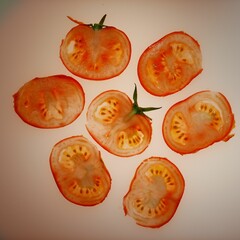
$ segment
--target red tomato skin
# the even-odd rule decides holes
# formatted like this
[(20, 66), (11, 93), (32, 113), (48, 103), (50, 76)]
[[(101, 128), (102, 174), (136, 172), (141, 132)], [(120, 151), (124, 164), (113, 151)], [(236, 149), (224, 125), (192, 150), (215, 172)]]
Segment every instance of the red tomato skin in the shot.
[[(140, 122), (144, 122), (148, 129), (148, 134), (149, 142), (142, 150), (137, 152), (137, 153), (134, 152), (122, 155), (124, 154), (120, 153), (116, 153), (113, 149), (112, 151), (107, 145), (102, 144), (101, 139), (99, 139), (96, 137), (88, 126), (88, 122), (86, 125), (86, 128), (88, 132), (94, 140), (95, 141), (104, 149), (110, 153), (116, 156), (121, 157), (130, 157), (141, 154), (143, 152), (146, 150), (151, 142), (152, 136), (152, 123), (149, 118), (146, 117), (138, 114), (137, 114), (133, 116), (139, 119), (138, 121)], [(102, 95), (104, 95), (108, 93), (114, 93), (114, 91), (117, 95), (117, 93), (124, 94), (124, 95), (129, 103), (130, 107), (133, 104), (131, 99), (124, 93), (118, 90), (108, 90), (103, 92), (94, 98), (92, 101), (93, 102), (97, 99)], [(86, 114), (88, 120), (88, 111)], [(129, 111), (128, 113), (130, 113)]]
[[(123, 156), (121, 153), (117, 154), (117, 153), (113, 151), (105, 145), (102, 145), (100, 140), (95, 137), (87, 127), (86, 127), (88, 131), (88, 132), (95, 141), (104, 149), (110, 153), (116, 156), (121, 157), (130, 157), (138, 155), (142, 153), (148, 148), (149, 144), (145, 146), (146, 147), (137, 153), (138, 154), (134, 153), (128, 154)], [(149, 132), (150, 138), (149, 136), (150, 140), (149, 143), (151, 142), (152, 134), (152, 124), (150, 120), (142, 116), (139, 116), (137, 117), (144, 118), (144, 120), (148, 121), (148, 123), (150, 127), (151, 130)]]
[[(83, 97), (82, 101), (83, 106), (81, 112), (74, 117), (71, 122), (67, 123), (69, 124), (62, 123), (57, 126), (48, 126), (50, 127), (43, 126), (39, 124), (35, 124), (29, 121), (27, 117), (22, 116), (19, 112), (17, 105), (14, 103), (18, 102), (18, 101), (20, 97), (17, 91), (14, 95), (13, 93), (14, 105), (14, 110), (19, 117), (27, 124), (37, 128), (44, 129), (49, 129), (60, 128), (70, 124), (76, 120), (81, 114), (84, 108), (85, 104), (85, 93), (80, 83), (78, 82), (74, 79), (68, 76), (61, 74), (57, 75), (56, 75), (45, 77), (43, 78), (54, 77), (64, 80), (65, 82), (66, 80), (77, 87), (80, 91)], [(43, 77), (37, 77), (33, 79), (30, 81), (40, 79)]]
[(71, 33), (71, 31), (77, 28), (82, 27), (87, 27), (93, 31), (101, 31), (105, 32), (109, 31), (117, 31), (122, 35), (124, 36), (128, 43), (129, 51), (130, 51), (129, 53), (128, 60), (124, 68), (116, 74), (108, 76), (96, 77), (97, 78), (91, 77), (87, 76), (89, 75), (77, 73), (74, 71), (69, 67), (67, 65), (64, 61), (63, 58), (61, 51), (62, 46), (63, 46), (65, 38), (61, 42), (59, 55), (61, 60), (64, 65), (68, 70), (70, 72), (75, 75), (84, 79), (89, 80), (99, 81), (108, 80), (118, 76), (126, 69), (129, 64), (131, 58), (132, 52), (131, 42), (130, 41), (127, 35), (123, 31), (118, 29), (118, 28), (111, 26), (107, 26), (104, 28), (100, 30), (94, 30), (89, 26), (85, 24), (79, 24), (79, 25), (73, 28), (68, 32), (66, 36)]
[[(177, 153), (183, 155), (187, 154), (191, 154), (195, 153), (212, 145), (218, 142), (223, 141), (227, 142), (227, 141), (233, 137), (234, 137), (235, 134), (231, 134), (230, 132), (235, 128), (235, 121), (234, 114), (233, 114), (231, 106), (229, 102), (225, 96), (222, 93), (218, 92), (225, 101), (228, 107), (231, 119), (231, 124), (229, 128), (229, 131), (226, 132), (224, 136), (208, 145), (203, 147), (196, 148), (195, 150), (191, 151), (182, 151), (173, 147), (166, 139), (164, 132), (164, 123), (162, 126), (162, 132), (165, 142), (168, 146), (171, 149)], [(172, 108), (173, 108), (189, 100), (193, 96), (203, 92), (210, 92), (210, 90), (203, 90), (201, 91), (196, 93), (192, 95), (187, 98), (176, 103), (172, 106), (170, 107), (165, 115), (163, 122), (164, 122), (165, 119), (168, 112), (170, 112)]]
[[(171, 220), (174, 216), (182, 199), (185, 189), (185, 181), (183, 176), (176, 165), (174, 164), (169, 160), (166, 158), (162, 157), (160, 158), (167, 162), (171, 165), (178, 170), (179, 175), (182, 182), (183, 190), (180, 197), (179, 198), (177, 202), (176, 200), (175, 210), (172, 214), (172, 215), (167, 221), (162, 224), (151, 226), (146, 225), (138, 223), (136, 224), (142, 227), (156, 229), (161, 227), (165, 225), (169, 222), (171, 221)], [(134, 182), (137, 177), (138, 170), (139, 170), (144, 162), (148, 161), (148, 159), (155, 158), (159, 158), (159, 156), (153, 156), (149, 158), (144, 160), (137, 168), (135, 172), (134, 176), (130, 184), (130, 186), (128, 192), (125, 194), (124, 199), (128, 195), (131, 190), (132, 186)], [(128, 214), (128, 211), (124, 204), (123, 206), (123, 209), (125, 216)]]
[[(184, 88), (192, 82), (192, 80), (196, 78), (203, 70), (203, 68), (200, 69), (196, 74), (192, 75), (191, 79), (185, 83), (182, 87), (174, 91), (169, 93), (167, 92), (164, 94), (158, 95), (160, 94), (155, 93), (155, 92), (148, 89), (147, 90), (144, 84), (144, 80), (141, 76), (140, 72), (141, 70), (138, 65), (137, 71), (140, 83), (144, 89), (152, 95), (155, 96), (159, 97), (164, 97), (175, 93), (178, 92)], [(147, 47), (141, 55), (139, 61), (140, 63), (141, 58), (150, 50), (156, 46), (154, 45), (156, 45), (163, 41), (170, 36), (174, 34), (183, 34), (191, 38), (200, 49), (200, 45), (193, 37), (182, 31), (174, 31), (176, 32), (172, 32), (166, 35), (160, 39), (151, 44), (149, 47)]]
[[(105, 165), (104, 163), (103, 166), (102, 166), (105, 171), (105, 172), (108, 176), (110, 180), (110, 189), (109, 187), (107, 194), (106, 192), (105, 198), (104, 198), (100, 201), (94, 204), (80, 204), (77, 202), (72, 200), (66, 196), (63, 192), (63, 190), (56, 180), (58, 175), (56, 171), (55, 173), (53, 166), (52, 165), (51, 157), (51, 153), (49, 159), (50, 167), (51, 171), (54, 176), (54, 180), (60, 192), (65, 199), (70, 202), (74, 204), (79, 206), (90, 207), (95, 206), (101, 204), (105, 200), (109, 193), (111, 189), (111, 185), (112, 179), (110, 174), (108, 170)], [(73, 136), (63, 139), (54, 145), (55, 146), (60, 143), (66, 141), (67, 139), (71, 139), (77, 137), (82, 137), (82, 135), (78, 136)], [(99, 152), (99, 159), (102, 163), (103, 162), (100, 151)]]

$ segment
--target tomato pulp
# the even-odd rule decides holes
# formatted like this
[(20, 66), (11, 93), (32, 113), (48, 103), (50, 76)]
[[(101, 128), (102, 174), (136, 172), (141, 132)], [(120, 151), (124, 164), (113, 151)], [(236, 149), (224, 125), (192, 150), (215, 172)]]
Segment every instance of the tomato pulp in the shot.
[(87, 129), (93, 138), (104, 148), (111, 153), (123, 157), (127, 157), (139, 154), (146, 149), (151, 140), (152, 131), (151, 120), (143, 112), (154, 110), (159, 108), (142, 108), (138, 106), (137, 99), (137, 93), (135, 88), (133, 99), (134, 99), (134, 104), (126, 94), (117, 90), (112, 90), (106, 91), (98, 95), (90, 104), (87, 111), (87, 123), (86, 125)]
[(40, 128), (57, 128), (65, 126), (72, 122), (80, 115), (83, 110), (85, 103), (85, 95), (82, 87), (79, 82), (72, 78), (68, 76), (62, 75), (55, 75), (53, 76), (43, 77), (39, 78), (35, 78), (23, 85), (14, 96), (14, 108), (16, 112), (23, 121), (33, 126)]
[(200, 46), (196, 40), (189, 35), (184, 32), (172, 32), (151, 45), (144, 51), (140, 57), (138, 64), (138, 75), (140, 82), (145, 89), (145, 90), (154, 95), (159, 96), (165, 96), (176, 92), (181, 90), (187, 85), (198, 75), (202, 72), (202, 58), (201, 53)]
[(146, 227), (157, 228), (169, 222), (174, 215), (180, 202), (184, 192), (185, 184), (184, 178), (178, 168), (166, 158), (156, 157), (150, 157), (142, 162), (137, 169), (128, 191), (126, 195), (124, 196), (123, 201), (124, 210), (125, 214), (131, 216), (135, 220), (137, 224)]
[(101, 157), (100, 153), (94, 144), (92, 144), (89, 140), (82, 136), (74, 136), (62, 140), (54, 145), (50, 157), (50, 164), (53, 175), (59, 190), (66, 199), (76, 204), (84, 206), (93, 206), (102, 202), (106, 198), (111, 186), (111, 177)]
[(77, 22), (78, 25), (70, 30), (61, 44), (60, 49), (60, 58), (67, 69), (72, 73), (82, 78), (92, 80), (103, 80), (112, 78), (122, 73), (129, 63), (131, 55), (131, 44), (126, 34), (122, 31), (114, 27), (102, 25), (106, 16), (105, 14), (99, 24), (85, 24)]
[(234, 115), (232, 112), (230, 104), (224, 95), (218, 92), (208, 91), (202, 91), (197, 93), (196, 93), (186, 99), (175, 104), (168, 110), (164, 118), (162, 129), (164, 140), (171, 149), (181, 154), (185, 154), (192, 153), (209, 146), (216, 142), (223, 140), (227, 140), (234, 135), (230, 134), (230, 133), (233, 128), (235, 123), (234, 119)]

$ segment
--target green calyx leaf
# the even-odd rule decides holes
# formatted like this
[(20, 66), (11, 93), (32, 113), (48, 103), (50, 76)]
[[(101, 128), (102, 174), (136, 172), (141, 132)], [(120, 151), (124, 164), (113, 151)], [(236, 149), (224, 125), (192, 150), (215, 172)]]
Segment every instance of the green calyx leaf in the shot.
[(134, 101), (133, 103), (132, 110), (130, 114), (130, 116), (132, 116), (136, 114), (142, 115), (146, 117), (151, 120), (153, 120), (143, 112), (147, 112), (159, 109), (162, 107), (139, 107), (137, 100), (137, 88), (135, 83), (135, 87), (133, 95), (133, 101)]
[(107, 26), (103, 24), (105, 23), (104, 22), (107, 15), (105, 14), (102, 18), (99, 23), (91, 24), (87, 24), (93, 28), (93, 30), (97, 30), (95, 31), (100, 30), (103, 28)]

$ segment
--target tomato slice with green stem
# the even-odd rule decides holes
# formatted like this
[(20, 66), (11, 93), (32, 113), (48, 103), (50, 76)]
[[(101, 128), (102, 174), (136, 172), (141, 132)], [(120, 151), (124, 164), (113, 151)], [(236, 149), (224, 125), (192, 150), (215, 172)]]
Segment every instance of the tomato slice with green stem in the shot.
[(129, 63), (131, 56), (131, 44), (126, 34), (122, 31), (114, 27), (104, 25), (106, 16), (105, 14), (98, 24), (84, 24), (70, 18), (73, 21), (78, 24), (78, 25), (70, 30), (61, 44), (60, 49), (60, 58), (67, 69), (72, 73), (82, 78), (92, 80), (103, 80), (112, 78), (122, 73)]
[(173, 32), (168, 34), (147, 48), (140, 57), (138, 64), (138, 74), (140, 82), (145, 89), (145, 90), (154, 95), (159, 96), (165, 96), (179, 91), (185, 87), (198, 75), (202, 72), (202, 58), (200, 46), (194, 38), (184, 32), (178, 31), (180, 32)]
[(158, 157), (150, 157), (142, 162), (137, 169), (134, 176), (127, 193), (123, 199), (123, 204), (125, 215), (128, 215), (133, 218), (138, 225), (145, 227), (158, 228), (169, 222), (174, 215), (178, 207), (184, 192), (185, 184), (184, 178), (178, 168), (166, 158)]
[(111, 177), (102, 159), (99, 151), (93, 143), (92, 143), (86, 138), (82, 136), (74, 136), (62, 140), (53, 146), (50, 156), (50, 165), (53, 176), (58, 187), (63, 196), (69, 201), (82, 206), (94, 206), (103, 202), (111, 188)]
[(208, 91), (203, 91), (195, 93), (186, 99), (173, 105), (167, 112), (164, 118), (162, 129), (164, 139), (168, 146), (177, 153), (184, 154), (193, 153), (209, 146), (216, 142), (223, 140), (227, 140), (233, 136), (230, 132), (234, 127), (235, 122), (231, 107), (226, 97), (222, 94), (218, 92)]
[(145, 108), (139, 107), (137, 100), (137, 90), (136, 85), (133, 96), (134, 103), (126, 94), (117, 90), (112, 90), (106, 91), (98, 95), (90, 104), (87, 111), (87, 122), (86, 126), (89, 133), (95, 140), (98, 143), (109, 152), (118, 156), (127, 157), (138, 154), (144, 151), (150, 143), (152, 131), (151, 120), (144, 112), (155, 110), (160, 108), (150, 107)]
[(65, 126), (71, 123), (80, 115), (83, 110), (85, 103), (85, 94), (81, 85), (76, 80), (71, 77), (63, 75), (54, 75), (52, 76), (35, 78), (28, 82), (23, 85), (14, 95), (14, 107), (15, 111), (23, 121), (35, 127), (42, 128), (57, 128)]

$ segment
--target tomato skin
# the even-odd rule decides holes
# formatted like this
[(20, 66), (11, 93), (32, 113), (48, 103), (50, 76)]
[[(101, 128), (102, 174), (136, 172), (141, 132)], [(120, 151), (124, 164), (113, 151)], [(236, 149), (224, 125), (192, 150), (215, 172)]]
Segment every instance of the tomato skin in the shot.
[[(133, 104), (129, 97), (124, 93), (120, 91), (116, 90), (109, 90), (100, 94), (93, 99), (88, 108), (87, 113), (87, 120), (86, 127), (89, 133), (98, 144), (106, 150), (111, 153), (117, 156), (124, 157), (128, 157), (136, 155), (142, 153), (148, 146), (151, 140), (152, 132), (152, 128), (151, 121), (147, 117), (140, 115), (136, 114), (130, 117), (132, 109)], [(109, 98), (111, 101), (115, 101), (115, 105), (111, 106), (108, 105)], [(102, 115), (101, 111), (105, 108), (105, 113)], [(110, 121), (107, 121), (109, 117)]]
[(60, 58), (67, 69), (76, 76), (89, 80), (106, 80), (118, 76), (125, 70), (129, 63), (131, 56), (131, 44), (126, 34), (122, 31), (114, 27), (108, 26), (96, 31), (88, 25), (84, 24), (79, 24), (70, 30), (62, 41), (60, 48)]
[(83, 110), (85, 103), (85, 94), (81, 85), (76, 80), (71, 77), (63, 75), (52, 75), (54, 76), (42, 77), (37, 77), (24, 84), (13, 96), (14, 100), (14, 110), (23, 121), (32, 126), (39, 128), (58, 128), (63, 127), (71, 123), (80, 115)]
[[(192, 37), (186, 33), (181, 31), (175, 31), (177, 32), (172, 32), (166, 35), (146, 48), (140, 57), (138, 63), (138, 76), (141, 84), (146, 91), (153, 95), (163, 97), (177, 92), (184, 88), (197, 76), (202, 72), (202, 57), (199, 43)], [(184, 50), (177, 50), (182, 49)]]
[[(194, 153), (202, 149), (206, 148), (215, 143), (221, 141), (226, 141), (235, 135), (230, 133), (235, 126), (234, 114), (233, 113), (230, 104), (227, 99), (222, 93), (205, 90), (196, 93), (170, 107), (165, 115), (162, 126), (162, 131), (165, 142), (172, 150), (182, 155), (187, 154)], [(175, 132), (171, 126), (171, 124), (176, 120), (180, 122), (175, 126), (176, 130)], [(181, 117), (177, 119), (176, 117), (181, 112)], [(174, 137), (179, 136), (179, 141)], [(180, 131), (177, 136), (176, 131)], [(187, 140), (183, 140), (185, 136)]]
[(125, 215), (131, 216), (137, 224), (143, 227), (155, 228), (159, 228), (169, 222), (175, 214), (182, 198), (185, 188), (185, 181), (179, 169), (171, 162), (166, 158), (154, 156), (141, 162), (136, 171), (132, 180), (128, 191), (123, 198), (123, 208)]
[(52, 149), (49, 160), (52, 174), (59, 190), (65, 199), (75, 204), (83, 206), (94, 206), (103, 202), (107, 196), (111, 188), (111, 177), (101, 157), (101, 153), (100, 152), (93, 143), (83, 136), (79, 135), (66, 138), (56, 143)]

